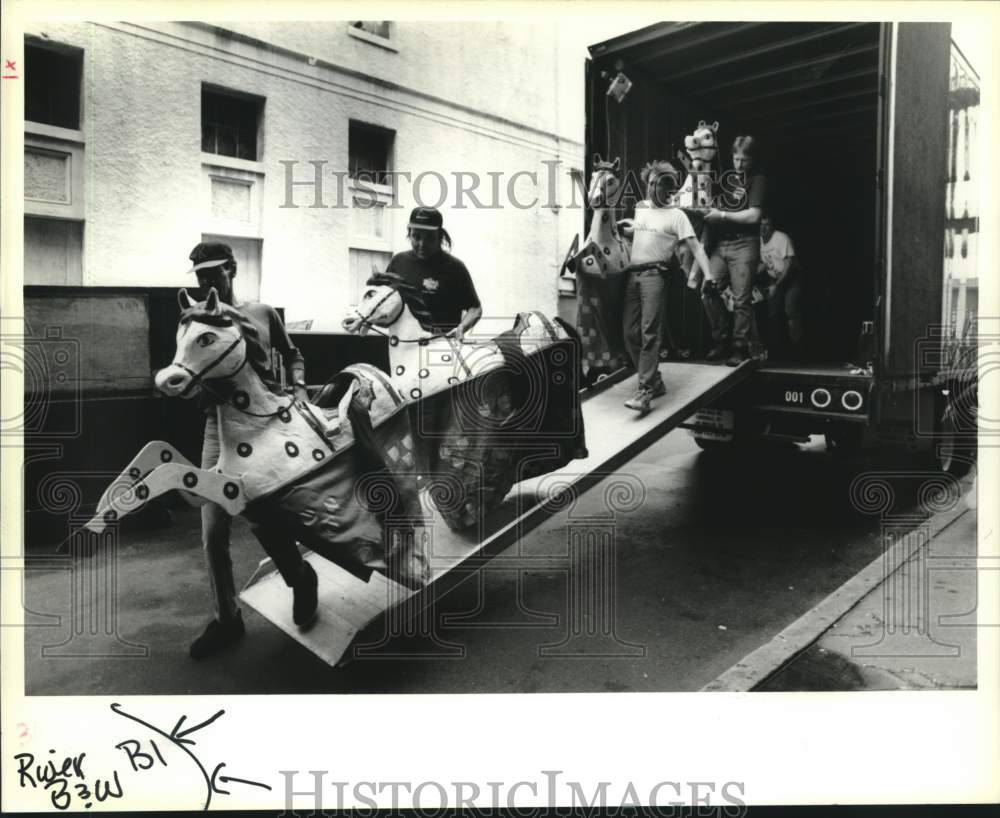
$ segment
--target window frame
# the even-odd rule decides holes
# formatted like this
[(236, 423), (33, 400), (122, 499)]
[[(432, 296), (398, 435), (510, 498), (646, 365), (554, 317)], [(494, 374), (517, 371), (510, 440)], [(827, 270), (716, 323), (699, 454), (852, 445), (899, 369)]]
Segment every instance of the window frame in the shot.
[[(220, 157), (244, 162), (261, 163), (264, 152), (264, 122), (266, 102), (266, 97), (251, 93), (226, 87), (203, 81), (201, 85), (200, 106), (200, 148), (203, 155)], [(206, 94), (233, 99), (252, 104), (256, 107), (255, 113), (254, 146), (253, 157), (238, 156), (238, 141), (236, 155), (215, 151), (205, 150), (205, 132), (206, 128), (205, 115)], [(218, 140), (216, 135), (216, 145)]]

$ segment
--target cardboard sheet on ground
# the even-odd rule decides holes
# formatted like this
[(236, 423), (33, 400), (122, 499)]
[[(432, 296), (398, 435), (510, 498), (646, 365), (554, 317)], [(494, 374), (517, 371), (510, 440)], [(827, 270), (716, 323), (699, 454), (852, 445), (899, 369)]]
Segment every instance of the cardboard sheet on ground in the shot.
[(461, 531), (451, 531), (425, 495), (421, 499), (426, 512), (433, 517), (432, 583), (419, 591), (411, 591), (377, 573), (367, 583), (314, 553), (306, 555), (319, 576), (319, 616), (310, 628), (303, 630), (292, 623), (290, 591), (266, 559), (241, 593), (240, 599), (330, 665), (350, 658), (352, 644), (363, 630), (375, 634), (372, 641), (378, 643), (378, 630), (387, 617), (409, 618), (426, 609), (431, 602), (471, 575), (469, 570), (455, 570), (467, 561), (480, 560), (497, 555), (565, 506), (567, 493), (582, 493), (689, 418), (694, 413), (746, 378), (753, 371), (753, 361), (735, 368), (689, 363), (665, 363), (659, 367), (669, 393), (656, 401), (654, 410), (642, 418), (622, 406), (635, 389), (634, 377), (602, 383), (582, 403), (589, 456), (547, 475), (517, 484), (501, 506), (486, 516), (480, 524)]

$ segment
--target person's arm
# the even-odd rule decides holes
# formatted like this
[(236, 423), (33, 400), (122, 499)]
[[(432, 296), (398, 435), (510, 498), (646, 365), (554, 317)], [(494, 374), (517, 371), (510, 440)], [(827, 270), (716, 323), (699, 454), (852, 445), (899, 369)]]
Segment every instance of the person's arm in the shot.
[(705, 216), (706, 221), (717, 223), (727, 223), (743, 225), (748, 225), (759, 224), (762, 211), (760, 207), (749, 207), (740, 211), (723, 211), (712, 208)]
[(774, 284), (781, 284), (793, 271), (797, 270), (799, 266), (797, 256), (791, 255), (781, 260), (777, 269), (778, 274)]
[(301, 353), (293, 344), (284, 325), (276, 311), (271, 310), (270, 328), (271, 344), (282, 356), (286, 374), (289, 383), (296, 398), (303, 401), (308, 401), (308, 395), (306, 387), (304, 358)]
[[(687, 245), (694, 257), (693, 265), (697, 265), (701, 268), (706, 278), (710, 276), (710, 265), (709, 260), (702, 245), (696, 237), (692, 236), (685, 239)], [(694, 273), (695, 271), (693, 266), (691, 272)]]
[(456, 260), (460, 266), (456, 278), (456, 286), (459, 290), (459, 295), (467, 306), (463, 307), (462, 317), (459, 323), (449, 334), (460, 340), (482, 317), (482, 309), (480, 301), (470, 274), (463, 262)]

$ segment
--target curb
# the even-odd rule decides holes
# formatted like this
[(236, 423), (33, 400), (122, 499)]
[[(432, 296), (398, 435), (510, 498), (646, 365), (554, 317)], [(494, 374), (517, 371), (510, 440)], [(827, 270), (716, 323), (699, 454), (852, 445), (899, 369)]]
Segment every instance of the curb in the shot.
[[(905, 541), (892, 547), (899, 552), (892, 556), (892, 564), (896, 566), (890, 574), (886, 574), (886, 554), (881, 554), (853, 577), (762, 646), (752, 652), (701, 688), (701, 692), (749, 692), (759, 686), (821, 637), (829, 628), (863, 600), (870, 593), (915, 556), (921, 547), (920, 542), (907, 544)], [(933, 539), (966, 513), (976, 513), (975, 509), (967, 508), (964, 495), (955, 508), (930, 516), (924, 523), (929, 529), (929, 538)]]

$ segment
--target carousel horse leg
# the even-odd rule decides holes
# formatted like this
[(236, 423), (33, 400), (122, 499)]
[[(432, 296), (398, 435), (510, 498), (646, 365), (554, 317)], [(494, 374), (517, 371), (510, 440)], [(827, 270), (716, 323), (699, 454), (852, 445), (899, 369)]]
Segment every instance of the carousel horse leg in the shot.
[(288, 532), (287, 525), (276, 520), (266, 520), (253, 527), (252, 531), (274, 564), (285, 583), (293, 590), (293, 622), (299, 626), (308, 625), (315, 617), (318, 601), (318, 578), (311, 564), (302, 557), (294, 537)]
[(129, 488), (114, 497), (108, 495), (105, 508), (93, 517), (84, 528), (100, 534), (108, 525), (141, 508), (153, 498), (172, 490), (186, 491), (222, 506), (232, 517), (240, 514), (246, 506), (242, 481), (223, 474), (178, 463), (169, 462), (155, 468)]
[[(97, 506), (96, 515), (99, 516), (108, 510), (111, 497), (116, 491), (120, 493), (132, 486), (156, 468), (167, 463), (176, 463), (193, 468), (193, 464), (172, 445), (163, 441), (154, 440), (144, 446), (134, 458), (112, 482), (102, 495)], [(206, 501), (182, 490), (180, 494), (192, 505), (201, 505)]]

